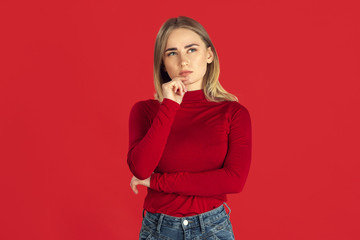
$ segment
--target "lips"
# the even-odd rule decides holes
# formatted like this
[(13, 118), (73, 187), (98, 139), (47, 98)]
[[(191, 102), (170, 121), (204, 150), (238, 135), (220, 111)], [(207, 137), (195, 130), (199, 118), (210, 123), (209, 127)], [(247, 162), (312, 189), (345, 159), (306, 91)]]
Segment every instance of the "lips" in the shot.
[(182, 76), (186, 76), (192, 73), (192, 71), (181, 71), (179, 75)]

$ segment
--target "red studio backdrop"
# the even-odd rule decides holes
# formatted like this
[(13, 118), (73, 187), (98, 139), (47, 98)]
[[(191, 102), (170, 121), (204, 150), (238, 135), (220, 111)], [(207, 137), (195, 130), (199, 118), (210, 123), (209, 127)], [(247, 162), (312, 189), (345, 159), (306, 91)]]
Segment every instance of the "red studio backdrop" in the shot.
[(128, 144), (128, 118), (131, 107), (137, 101), (152, 98), (154, 92), (152, 69), (155, 37), (162, 23), (169, 18), (184, 15), (194, 18), (206, 28), (219, 54), (221, 69), (220, 82), (227, 91), (236, 95), (240, 103), (247, 107), (251, 115), (253, 136), (252, 164), (245, 188), (241, 193), (228, 195), (232, 221), (236, 239), (257, 240), (301, 240), (360, 239), (359, 224), (360, 211), (359, 176), (360, 95), (359, 8), (356, 1), (287, 1), (283, 0), (267, 1), (142, 1), (2, 1), (0, 5), (0, 60), (0, 182), (1, 186), (0, 239), (73, 240), (93, 240), (138, 239), (142, 218), (142, 206), (146, 191), (143, 186), (137, 196), (128, 187), (132, 176), (126, 163)]

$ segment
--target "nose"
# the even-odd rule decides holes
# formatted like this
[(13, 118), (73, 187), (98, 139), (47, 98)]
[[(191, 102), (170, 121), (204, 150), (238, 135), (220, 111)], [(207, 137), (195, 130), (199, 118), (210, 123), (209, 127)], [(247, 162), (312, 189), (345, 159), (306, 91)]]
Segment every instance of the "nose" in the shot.
[(189, 60), (187, 56), (186, 57), (186, 52), (184, 55), (183, 52), (180, 56), (180, 64), (183, 68), (183, 66), (187, 66), (189, 64)]

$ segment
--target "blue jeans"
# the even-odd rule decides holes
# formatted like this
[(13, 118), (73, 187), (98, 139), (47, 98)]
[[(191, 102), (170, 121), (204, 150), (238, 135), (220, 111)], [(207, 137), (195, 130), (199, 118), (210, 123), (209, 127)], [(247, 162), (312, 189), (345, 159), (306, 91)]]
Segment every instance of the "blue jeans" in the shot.
[(229, 214), (227, 214), (223, 205), (210, 211), (197, 215), (186, 217), (175, 217), (159, 213), (153, 213), (147, 212), (145, 216), (143, 210), (143, 221), (139, 236), (139, 240), (189, 240), (200, 240), (204, 239), (211, 240), (233, 240), (234, 236), (231, 222), (230, 221), (230, 214), (231, 210), (225, 202), (223, 203), (229, 208)]

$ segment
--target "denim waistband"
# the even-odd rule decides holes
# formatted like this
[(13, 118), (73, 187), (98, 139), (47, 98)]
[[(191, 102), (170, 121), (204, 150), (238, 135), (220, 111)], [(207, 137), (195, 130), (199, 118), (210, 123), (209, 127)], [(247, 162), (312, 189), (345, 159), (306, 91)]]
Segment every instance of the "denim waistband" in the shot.
[(184, 227), (189, 228), (198, 227), (200, 226), (203, 230), (205, 225), (214, 222), (223, 217), (227, 215), (230, 217), (231, 210), (228, 205), (224, 202), (228, 209), (229, 209), (229, 213), (227, 213), (223, 204), (220, 206), (214, 209), (204, 213), (196, 215), (184, 217), (176, 217), (160, 213), (155, 213), (147, 212), (144, 217), (152, 221), (157, 223), (158, 227), (158, 231), (160, 230), (160, 226), (164, 225), (169, 227), (176, 228), (180, 228)]

